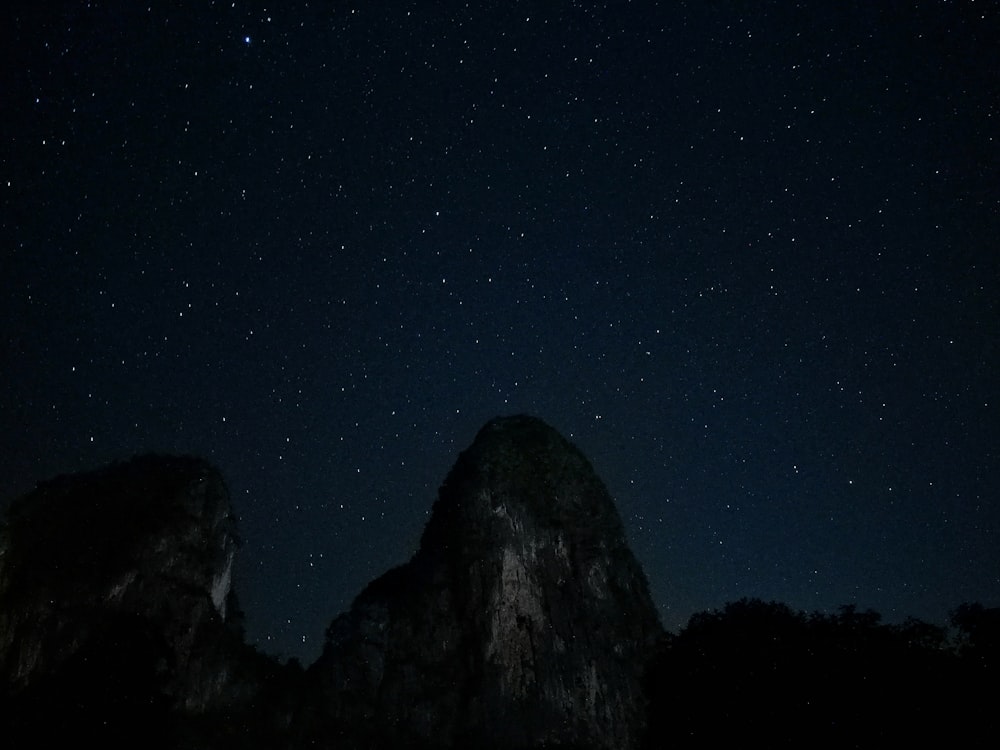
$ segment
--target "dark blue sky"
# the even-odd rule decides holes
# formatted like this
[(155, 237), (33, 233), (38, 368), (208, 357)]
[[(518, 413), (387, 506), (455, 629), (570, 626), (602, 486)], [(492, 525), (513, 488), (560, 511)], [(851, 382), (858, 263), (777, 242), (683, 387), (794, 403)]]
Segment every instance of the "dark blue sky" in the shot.
[(753, 595), (813, 611), (854, 602), (898, 621), (909, 615), (940, 622), (963, 600), (1000, 604), (1000, 377), (1000, 255), (998, 7), (997, 3), (355, 3), (113, 2), (20, 4), (3, 24), (0, 111), (0, 321), (0, 501), (22, 494), (40, 480), (148, 451), (202, 454), (220, 467), (230, 485), (244, 541), (237, 583), (251, 638), (269, 652), (312, 660), (326, 625), (370, 579), (412, 554), (441, 480), (482, 424), (495, 415), (529, 411), (577, 442), (610, 487), (667, 628), (678, 628), (692, 612)]

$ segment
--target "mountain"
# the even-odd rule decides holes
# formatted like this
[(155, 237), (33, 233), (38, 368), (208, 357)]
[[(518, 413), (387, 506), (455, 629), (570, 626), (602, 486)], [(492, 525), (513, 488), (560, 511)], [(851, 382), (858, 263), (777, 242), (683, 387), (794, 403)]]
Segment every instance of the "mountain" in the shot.
[(105, 746), (183, 747), (475, 747), (505, 749), (548, 746), (606, 748), (638, 747), (645, 717), (640, 677), (649, 649), (662, 632), (641, 569), (626, 544), (620, 519), (605, 487), (579, 451), (540, 419), (519, 415), (489, 421), (447, 475), (414, 559), (371, 583), (328, 629), (324, 652), (307, 671), (275, 662), (245, 644), (230, 578), (238, 540), (228, 492), (218, 470), (197, 458), (145, 456), (102, 469), (45, 482), (10, 506), (0, 533), (0, 731), (11, 748), (63, 741), (99, 741)]
[[(144, 456), (98, 470), (45, 482), (9, 506), (0, 536), (0, 723), (9, 747), (34, 746), (40, 741), (89, 738), (106, 742), (128, 742), (139, 732), (147, 746), (173, 747), (178, 716), (203, 716), (248, 705), (260, 695), (263, 677), (283, 670), (244, 644), (230, 580), (238, 541), (228, 491), (218, 471), (199, 458)], [(149, 733), (158, 724), (164, 731)]]
[(597, 748), (635, 747), (642, 727), (643, 706), (639, 680), (647, 650), (661, 631), (643, 574), (626, 543), (620, 520), (607, 490), (582, 454), (552, 428), (530, 416), (494, 419), (482, 429), (446, 478), (414, 559), (374, 581), (328, 629), (325, 650), (311, 671), (328, 702), (324, 711), (351, 737), (369, 746), (513, 748), (573, 744)]
[(30, 684), (55, 673), (119, 618), (143, 618), (169, 626), (157, 635), (188, 682), (175, 686), (188, 702), (210, 700), (211, 685), (197, 685), (188, 667), (201, 632), (226, 618), (236, 544), (235, 526), (226, 489), (218, 472), (199, 459), (145, 456), (104, 470), (48, 481), (9, 508), (3, 532), (0, 575), (0, 675), (9, 685)]

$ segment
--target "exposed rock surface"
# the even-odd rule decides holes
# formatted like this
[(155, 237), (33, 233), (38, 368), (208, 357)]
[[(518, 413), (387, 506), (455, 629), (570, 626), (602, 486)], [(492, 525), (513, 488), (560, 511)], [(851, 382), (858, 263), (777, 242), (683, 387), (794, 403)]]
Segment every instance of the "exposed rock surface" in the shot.
[(0, 734), (9, 748), (94, 743), (103, 747), (380, 748), (412, 747), (513, 749), (544, 746), (626, 748), (637, 746), (645, 715), (639, 677), (651, 643), (661, 632), (643, 574), (627, 546), (619, 518), (607, 490), (579, 451), (539, 419), (519, 415), (487, 423), (447, 477), (414, 559), (374, 581), (329, 628), (324, 652), (307, 673), (261, 655), (244, 643), (230, 581), (237, 541), (228, 493), (218, 471), (200, 459), (146, 456), (90, 473), (50, 480), (12, 505), (0, 530)]
[(639, 679), (647, 648), (661, 632), (644, 575), (626, 543), (622, 525), (609, 494), (582, 454), (548, 425), (534, 417), (518, 416), (490, 421), (462, 455), (444, 483), (415, 558), (372, 583), (328, 630), (326, 649), (312, 670), (323, 686), (326, 713), (336, 718), (345, 737), (368, 745), (503, 748), (573, 744), (599, 748), (626, 748), (636, 746), (643, 721)]
[(247, 701), (258, 691), (251, 673), (261, 666), (259, 657), (243, 644), (242, 635), (228, 622), (234, 602), (230, 583), (237, 543), (228, 493), (219, 473), (202, 460), (188, 457), (143, 456), (101, 470), (50, 480), (12, 504), (0, 529), (0, 706), (14, 715), (1, 715), (8, 731), (59, 733), (58, 737), (88, 733), (87, 726), (123, 736), (142, 723), (182, 714), (201, 714)]
[(225, 487), (219, 474), (199, 459), (144, 457), (105, 470), (48, 481), (9, 508), (0, 559), (0, 674), (12, 684), (39, 678), (56, 669), (114, 616), (142, 614), (177, 626), (165, 636), (181, 666), (189, 662), (194, 639), (205, 622), (226, 617), (235, 549), (235, 528)]

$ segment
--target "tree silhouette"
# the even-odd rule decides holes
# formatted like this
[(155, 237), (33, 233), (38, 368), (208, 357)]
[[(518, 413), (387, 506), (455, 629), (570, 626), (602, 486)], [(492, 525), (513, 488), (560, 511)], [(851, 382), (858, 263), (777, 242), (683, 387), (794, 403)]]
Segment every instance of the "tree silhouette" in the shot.
[[(794, 612), (782, 603), (745, 599), (725, 605), (724, 610), (697, 613), (680, 633), (664, 638), (648, 669), (645, 683), (649, 700), (648, 747), (703, 747), (713, 743), (754, 741), (770, 747), (797, 747), (807, 745), (869, 747), (910, 741), (922, 744), (937, 740), (951, 744), (987, 728), (988, 716), (966, 691), (962, 661), (948, 645), (945, 629), (911, 618), (900, 625), (883, 625), (879, 613), (845, 604), (836, 614)], [(959, 618), (972, 632), (993, 632), (979, 610), (964, 610)], [(975, 642), (994, 643), (986, 635)]]
[(998, 655), (1000, 655), (1000, 608), (986, 608), (977, 603), (964, 603), (950, 613), (951, 624), (958, 629), (960, 649), (973, 658), (984, 668), (996, 669)]

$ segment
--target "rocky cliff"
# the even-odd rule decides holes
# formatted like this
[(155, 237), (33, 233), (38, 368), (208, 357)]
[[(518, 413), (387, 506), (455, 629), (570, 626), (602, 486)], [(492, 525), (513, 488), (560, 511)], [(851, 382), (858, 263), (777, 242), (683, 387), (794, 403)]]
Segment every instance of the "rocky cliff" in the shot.
[(636, 747), (645, 711), (639, 678), (650, 644), (661, 632), (642, 572), (626, 544), (620, 519), (606, 489), (578, 450), (538, 418), (519, 416), (493, 420), (483, 428), (446, 478), (414, 559), (369, 584), (349, 610), (331, 623), (322, 655), (306, 674), (262, 656), (243, 643), (230, 582), (237, 537), (228, 495), (218, 471), (197, 458), (143, 457), (99, 471), (48, 481), (12, 505), (0, 530), (0, 730), (11, 747), (96, 739), (105, 746), (216, 747), (474, 747), (504, 749), (549, 746)]
[(231, 591), (231, 574), (235, 552), (235, 527), (225, 487), (217, 471), (198, 459), (144, 457), (100, 471), (48, 481), (10, 507), (0, 548), (0, 674), (10, 685), (39, 679), (55, 671), (117, 616), (142, 616), (175, 625), (164, 637), (183, 672), (190, 659), (197, 635), (207, 622), (224, 620)]
[(202, 716), (250, 703), (260, 692), (259, 677), (280, 667), (268, 664), (244, 644), (232, 612), (234, 605), (231, 577), (237, 541), (228, 493), (219, 473), (204, 461), (188, 457), (143, 456), (96, 471), (53, 479), (12, 504), (0, 529), (0, 723), (9, 747), (36, 746), (39, 741), (89, 738), (125, 742), (140, 733), (149, 746), (173, 746), (179, 716)]
[(322, 685), (326, 711), (352, 739), (373, 745), (504, 748), (570, 744), (604, 748), (635, 747), (643, 720), (639, 675), (648, 647), (661, 631), (643, 573), (627, 545), (620, 520), (606, 488), (581, 453), (542, 420), (520, 416), (490, 421), (458, 460), (442, 488), (417, 553), (410, 562), (373, 582), (328, 630), (326, 648), (312, 671)]

